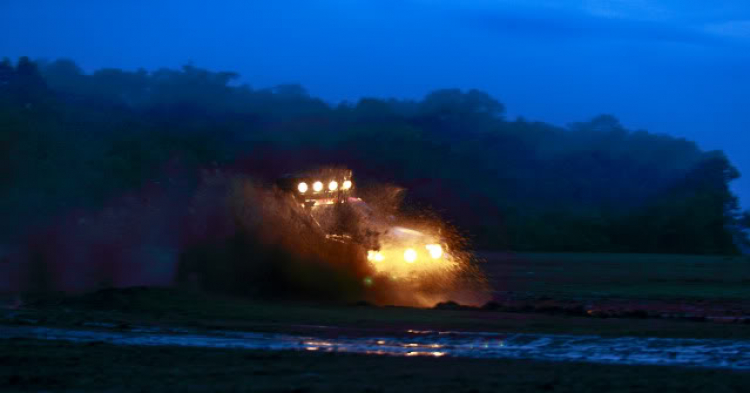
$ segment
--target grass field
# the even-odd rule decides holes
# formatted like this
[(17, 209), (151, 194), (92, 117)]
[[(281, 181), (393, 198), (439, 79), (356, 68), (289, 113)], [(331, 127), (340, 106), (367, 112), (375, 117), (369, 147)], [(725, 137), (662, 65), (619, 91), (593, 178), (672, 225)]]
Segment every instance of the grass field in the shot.
[(140, 325), (185, 326), (203, 329), (228, 329), (296, 333), (310, 330), (309, 325), (359, 329), (373, 329), (387, 334), (409, 329), (422, 330), (452, 330), (582, 334), (675, 337), (718, 338), (750, 338), (750, 325), (698, 322), (682, 320), (648, 319), (595, 318), (579, 316), (552, 315), (541, 313), (514, 313), (474, 310), (439, 310), (392, 307), (370, 307), (329, 304), (251, 300), (161, 289), (135, 289), (104, 291), (79, 298), (52, 301), (43, 307), (6, 312), (3, 323), (16, 324), (39, 324), (57, 326), (84, 326), (88, 323), (99, 322), (125, 326)]
[[(115, 347), (103, 344), (75, 344), (26, 340), (0, 340), (0, 390), (55, 390), (65, 386), (77, 390), (123, 389), (128, 390), (173, 390), (366, 391), (602, 391), (744, 391), (750, 382), (750, 373), (655, 366), (621, 366), (515, 360), (425, 359), (289, 352), (267, 353), (252, 351), (158, 347)], [(398, 334), (408, 329), (577, 334), (597, 335), (750, 339), (750, 323), (721, 323), (705, 319), (633, 317), (607, 318), (547, 311), (531, 307), (520, 311), (445, 308), (430, 309), (237, 298), (176, 289), (130, 288), (74, 296), (60, 295), (27, 298), (21, 308), (4, 308), (0, 313), (0, 325), (24, 325), (86, 327), (95, 322), (126, 328), (138, 325), (183, 326), (193, 329), (214, 329), (311, 334)], [(513, 301), (531, 304), (576, 304), (590, 306), (660, 308), (748, 317), (750, 293), (750, 261), (744, 258), (643, 255), (533, 254), (488, 254), (484, 265), (499, 301)], [(322, 330), (321, 325), (337, 328)]]
[(480, 254), (487, 262), (483, 264), (496, 291), (518, 291), (554, 297), (593, 298), (611, 297), (632, 299), (737, 300), (750, 299), (750, 258), (739, 256), (702, 256), (647, 254), (601, 254), (567, 253), (563, 254), (533, 253), (507, 254), (497, 253)]
[[(750, 262), (743, 258), (636, 255), (539, 254), (501, 255), (488, 255), (484, 265), (498, 296), (521, 300), (524, 304), (545, 307), (529, 308), (522, 312), (442, 309), (438, 310), (272, 300), (248, 299), (169, 289), (144, 289), (107, 290), (81, 296), (51, 296), (29, 308), (14, 311), (8, 321), (41, 320), (48, 324), (75, 325), (94, 320), (110, 321), (116, 324), (146, 324), (153, 323), (183, 325), (211, 328), (232, 328), (252, 330), (287, 330), (296, 325), (321, 325), (360, 328), (393, 329), (425, 329), (653, 336), (698, 337), (750, 337), (750, 325), (743, 323), (718, 323), (696, 322), (682, 319), (640, 318), (591, 318), (582, 306), (641, 309), (698, 314), (702, 312), (747, 316), (750, 312), (750, 285), (741, 285), (750, 279)], [(572, 303), (580, 308), (581, 313), (545, 312), (550, 309), (560, 311)]]

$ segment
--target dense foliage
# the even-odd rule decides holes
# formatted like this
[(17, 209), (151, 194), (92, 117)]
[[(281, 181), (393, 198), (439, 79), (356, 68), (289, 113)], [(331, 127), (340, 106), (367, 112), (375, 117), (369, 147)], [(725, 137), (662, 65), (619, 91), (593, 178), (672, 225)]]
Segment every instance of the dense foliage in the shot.
[(468, 234), (480, 248), (524, 250), (692, 253), (735, 253), (742, 225), (748, 225), (727, 185), (740, 175), (720, 151), (702, 152), (692, 141), (623, 128), (615, 117), (605, 115), (563, 128), (544, 123), (506, 119), (504, 105), (482, 91), (440, 90), (429, 94), (420, 101), (368, 99), (332, 106), (308, 95), (302, 87), (293, 84), (258, 90), (237, 83), (238, 74), (213, 72), (187, 65), (180, 70), (161, 69), (153, 72), (104, 69), (86, 75), (73, 61), (34, 62), (22, 57), (15, 64), (7, 60), (0, 64), (0, 177), (1, 243), (18, 240), (28, 229), (46, 225), (54, 218), (79, 209), (98, 209), (117, 197), (155, 187), (167, 188), (175, 206), (196, 187), (202, 170), (239, 171), (265, 180), (312, 165), (341, 164), (353, 168), (358, 184), (387, 182), (406, 187), (408, 206), (435, 210)]

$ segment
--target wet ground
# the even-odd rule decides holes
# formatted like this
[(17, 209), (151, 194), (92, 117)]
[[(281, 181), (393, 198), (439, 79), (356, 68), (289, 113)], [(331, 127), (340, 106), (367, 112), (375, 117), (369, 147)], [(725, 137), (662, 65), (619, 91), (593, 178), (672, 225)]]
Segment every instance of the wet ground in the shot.
[[(186, 329), (145, 327), (119, 328), (105, 324), (90, 323), (95, 329), (72, 329), (31, 326), (0, 326), (0, 339), (27, 339), (68, 341), (78, 343), (104, 343), (128, 346), (170, 346), (277, 351), (312, 351), (363, 354), (377, 356), (419, 356), (494, 359), (526, 359), (550, 361), (571, 361), (613, 364), (682, 366), (750, 370), (750, 341), (738, 340), (625, 337), (607, 337), (575, 335), (531, 334), (512, 334), (448, 331), (422, 331), (408, 330), (399, 335), (375, 336), (350, 331), (350, 336), (335, 336), (331, 334), (305, 335), (228, 331), (201, 331)], [(317, 331), (339, 331), (334, 328), (317, 327)]]
[(100, 342), (79, 343), (68, 341), (15, 338), (0, 340), (0, 391), (105, 391), (109, 392), (130, 391), (190, 391), (317, 392), (513, 392), (568, 392), (572, 393), (637, 392), (683, 393), (688, 392), (746, 392), (750, 382), (750, 372), (733, 369), (661, 366), (645, 366), (580, 362), (550, 362), (537, 360), (419, 356), (372, 356), (341, 352), (307, 351), (267, 351), (246, 349), (148, 345), (117, 345)]
[(631, 391), (690, 392), (746, 391), (750, 383), (750, 260), (715, 257), (586, 255), (585, 254), (493, 256), (485, 267), (493, 287), (496, 301), (481, 308), (465, 308), (452, 305), (430, 309), (236, 298), (174, 289), (143, 288), (111, 289), (77, 296), (53, 295), (48, 297), (0, 296), (0, 390), (154, 390), (368, 391), (563, 391), (574, 392)]

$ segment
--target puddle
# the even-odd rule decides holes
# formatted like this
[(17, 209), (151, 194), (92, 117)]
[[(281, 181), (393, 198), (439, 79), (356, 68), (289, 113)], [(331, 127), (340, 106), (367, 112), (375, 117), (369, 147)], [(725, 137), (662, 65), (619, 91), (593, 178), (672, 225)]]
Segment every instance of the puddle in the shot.
[(750, 370), (750, 341), (740, 341), (713, 339), (682, 339), (630, 337), (610, 338), (590, 336), (421, 331), (410, 330), (397, 337), (349, 337), (325, 338), (269, 333), (231, 332), (227, 331), (193, 332), (182, 329), (163, 330), (138, 328), (124, 331), (87, 330), (18, 326), (2, 326), (0, 330), (0, 338), (27, 338), (81, 342), (103, 342), (118, 345), (176, 346), (265, 350), (287, 350), (354, 353), (375, 355), (486, 358), (529, 359), (552, 361), (578, 361), (613, 364), (652, 365), (669, 365)]

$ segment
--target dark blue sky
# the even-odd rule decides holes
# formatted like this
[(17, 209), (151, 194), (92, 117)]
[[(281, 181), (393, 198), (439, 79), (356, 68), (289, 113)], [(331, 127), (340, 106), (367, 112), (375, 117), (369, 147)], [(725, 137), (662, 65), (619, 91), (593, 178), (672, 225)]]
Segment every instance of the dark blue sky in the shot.
[(506, 104), (510, 115), (560, 124), (585, 120), (603, 112), (616, 115), (625, 126), (694, 139), (705, 149), (724, 149), (745, 177), (734, 184), (746, 207), (750, 205), (750, 97), (750, 0), (557, 0), (344, 0), (200, 1), (0, 0), (0, 57), (72, 58), (88, 71), (102, 67), (139, 68), (178, 67), (190, 61), (210, 69), (238, 71), (255, 88), (296, 81), (306, 86), (312, 94), (333, 102), (368, 96), (420, 97), (432, 89), (447, 87), (478, 88), (489, 92)]

